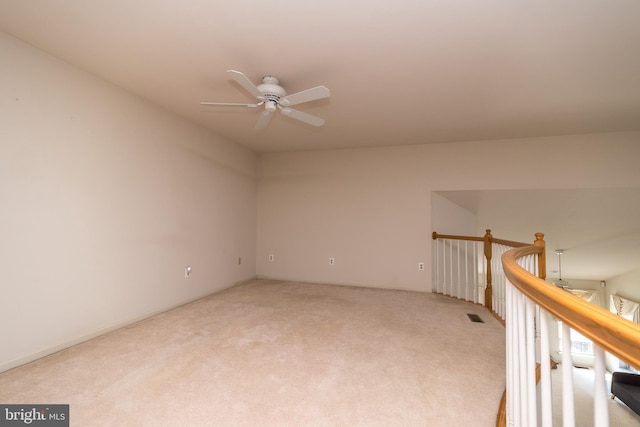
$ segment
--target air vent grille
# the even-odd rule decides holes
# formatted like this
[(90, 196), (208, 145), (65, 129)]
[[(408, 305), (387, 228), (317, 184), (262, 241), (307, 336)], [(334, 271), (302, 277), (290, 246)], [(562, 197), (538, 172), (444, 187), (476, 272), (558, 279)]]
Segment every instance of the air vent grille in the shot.
[(484, 321), (478, 316), (480, 315), (467, 313), (467, 315), (469, 318), (471, 322), (480, 323), (484, 323)]

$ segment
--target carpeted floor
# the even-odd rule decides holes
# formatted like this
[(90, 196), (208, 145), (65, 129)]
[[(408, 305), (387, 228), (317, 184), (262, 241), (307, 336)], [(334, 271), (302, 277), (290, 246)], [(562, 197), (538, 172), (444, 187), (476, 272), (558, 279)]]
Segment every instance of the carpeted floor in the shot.
[[(452, 425), (493, 426), (505, 382), (504, 364), (504, 327), (483, 307), (428, 293), (258, 280), (243, 284), (4, 373), (0, 374), (0, 403), (69, 403), (71, 426), (448, 426)], [(486, 323), (471, 323), (466, 313), (478, 314)]]

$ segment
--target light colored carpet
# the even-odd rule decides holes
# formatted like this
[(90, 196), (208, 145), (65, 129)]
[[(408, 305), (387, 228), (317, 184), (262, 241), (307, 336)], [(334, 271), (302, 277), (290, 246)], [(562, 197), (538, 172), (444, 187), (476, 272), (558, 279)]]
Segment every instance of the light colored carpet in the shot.
[[(0, 374), (0, 403), (69, 403), (71, 426), (493, 426), (505, 382), (504, 327), (483, 307), (432, 294), (350, 287), (258, 280), (240, 285), (39, 360)], [(466, 313), (478, 314), (486, 323), (471, 323)]]

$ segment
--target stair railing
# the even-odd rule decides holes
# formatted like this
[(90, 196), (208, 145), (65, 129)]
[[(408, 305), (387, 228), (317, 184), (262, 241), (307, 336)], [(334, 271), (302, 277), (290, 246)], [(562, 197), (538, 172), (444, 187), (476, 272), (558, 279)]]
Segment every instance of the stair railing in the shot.
[[(506, 417), (499, 414), (497, 425), (530, 426), (552, 426), (552, 407), (549, 341), (547, 319), (550, 315), (563, 322), (563, 333), (562, 366), (572, 367), (570, 331), (575, 330), (593, 342), (595, 350), (594, 427), (605, 427), (609, 425), (608, 408), (608, 392), (605, 379), (605, 352), (609, 352), (631, 366), (640, 368), (640, 326), (551, 284), (536, 276), (540, 266), (535, 265), (545, 245), (534, 245), (511, 250), (502, 255), (502, 263), (507, 280), (506, 295), (506, 331), (507, 365)], [(563, 427), (575, 426), (575, 413), (573, 395), (572, 369), (562, 369), (562, 407)], [(540, 395), (537, 394), (536, 367), (539, 363), (540, 369)], [(538, 424), (538, 411), (541, 418)]]
[(526, 246), (529, 244), (494, 238), (491, 233), (491, 229), (487, 229), (483, 237), (440, 234), (436, 232), (432, 232), (433, 246), (433, 292), (454, 297), (483, 305), (493, 312), (500, 319), (504, 320), (506, 278), (501, 265), (501, 254), (513, 248)]
[[(573, 329), (592, 341), (595, 349), (594, 427), (609, 426), (606, 382), (605, 352), (609, 352), (629, 365), (640, 370), (640, 326), (576, 296), (546, 281), (546, 252), (543, 233), (537, 233), (533, 245), (493, 238), (488, 229), (484, 237), (444, 235), (434, 232), (434, 279), (433, 292), (483, 304), (506, 324), (506, 362), (507, 384), (496, 422), (496, 426), (552, 426), (553, 413), (548, 318), (552, 316), (561, 321), (563, 326), (562, 366), (572, 367), (570, 331)], [(575, 421), (572, 369), (562, 369), (562, 407), (563, 427), (574, 427)], [(472, 278), (467, 278), (467, 271), (473, 271)], [(478, 290), (470, 293), (469, 288)]]

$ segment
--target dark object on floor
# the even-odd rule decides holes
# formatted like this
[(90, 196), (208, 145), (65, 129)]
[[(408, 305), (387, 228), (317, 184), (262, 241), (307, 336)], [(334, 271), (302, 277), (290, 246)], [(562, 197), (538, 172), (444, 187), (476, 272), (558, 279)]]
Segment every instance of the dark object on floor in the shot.
[(612, 376), (611, 387), (612, 399), (616, 397), (624, 403), (636, 413), (640, 415), (640, 375), (623, 372), (614, 372)]

